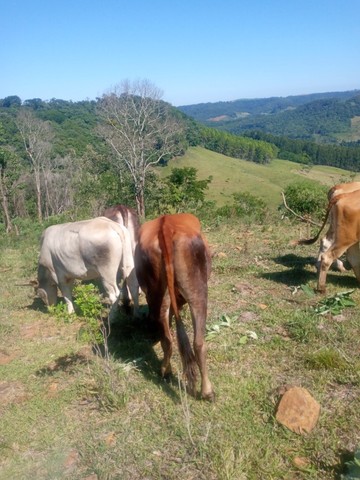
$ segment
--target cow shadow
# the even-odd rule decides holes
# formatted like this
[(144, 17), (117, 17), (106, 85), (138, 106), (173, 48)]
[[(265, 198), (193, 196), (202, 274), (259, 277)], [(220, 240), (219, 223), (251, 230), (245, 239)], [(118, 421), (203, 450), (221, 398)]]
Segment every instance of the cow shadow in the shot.
[(135, 319), (123, 308), (119, 313), (115, 324), (111, 325), (109, 330), (108, 345), (109, 352), (114, 359), (125, 364), (133, 364), (145, 379), (155, 384), (171, 399), (176, 403), (180, 402), (180, 397), (178, 393), (178, 380), (173, 374), (165, 379), (161, 377), (160, 372), (162, 353), (160, 359), (155, 350), (155, 346), (160, 340), (160, 331), (156, 324), (150, 321), (148, 317), (147, 307), (141, 307), (140, 317)]
[[(48, 308), (44, 303), (39, 297), (34, 297), (32, 303), (26, 307), (27, 309), (31, 310), (40, 311), (41, 313), (48, 314)], [(57, 303), (61, 302), (62, 298), (63, 297), (58, 297), (57, 302)]]
[[(269, 280), (286, 285), (290, 287), (317, 281), (318, 276), (316, 268), (316, 261), (313, 256), (303, 257), (292, 253), (272, 258), (275, 264), (287, 267), (286, 270), (271, 272), (263, 272), (259, 274), (260, 277)], [(344, 262), (348, 272), (337, 272), (332, 266), (327, 275), (327, 279), (326, 283), (334, 285), (338, 288), (343, 289), (350, 289), (358, 287), (358, 283), (348, 262)]]
[(286, 270), (270, 272), (263, 272), (259, 274), (259, 277), (289, 286), (296, 286), (300, 284), (304, 284), (310, 281), (316, 280), (317, 275), (316, 270), (314, 257), (306, 257), (298, 256), (293, 253), (275, 257), (272, 259), (275, 264), (287, 267)]

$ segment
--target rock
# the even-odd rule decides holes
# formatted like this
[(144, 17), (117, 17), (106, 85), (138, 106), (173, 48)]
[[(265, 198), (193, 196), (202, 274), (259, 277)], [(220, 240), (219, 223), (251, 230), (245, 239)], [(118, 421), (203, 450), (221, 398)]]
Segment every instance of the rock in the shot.
[(297, 468), (301, 470), (308, 468), (310, 464), (310, 460), (305, 457), (294, 457), (293, 460), (293, 465)]
[(316, 425), (320, 414), (320, 405), (305, 388), (297, 387), (291, 387), (283, 395), (279, 403), (276, 414), (276, 420), (283, 425), (295, 433), (300, 434), (310, 433)]

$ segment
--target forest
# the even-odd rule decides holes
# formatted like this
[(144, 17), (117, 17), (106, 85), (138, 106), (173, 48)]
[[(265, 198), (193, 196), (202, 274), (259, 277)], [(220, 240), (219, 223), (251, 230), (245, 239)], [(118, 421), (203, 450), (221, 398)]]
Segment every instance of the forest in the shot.
[(196, 120), (208, 125), (237, 134), (250, 130), (258, 130), (264, 133), (302, 139), (313, 140), (323, 143), (339, 143), (339, 135), (344, 134), (350, 130), (352, 118), (359, 116), (360, 112), (360, 103), (359, 90), (345, 92), (338, 92), (286, 97), (276, 97), (265, 99), (242, 100), (193, 105), (178, 107), (182, 111)]
[[(200, 122), (160, 99), (155, 89), (154, 99), (146, 103), (147, 115), (156, 118), (162, 129), (151, 132), (153, 143), (145, 147), (147, 158), (143, 164), (139, 158), (133, 159), (122, 141), (113, 142), (120, 129), (110, 131), (110, 125), (127, 125), (126, 115), (119, 118), (115, 99), (121, 103), (125, 97), (110, 96), (90, 101), (73, 102), (56, 99), (45, 101), (38, 98), (22, 101), (17, 95), (0, 99), (0, 193), (1, 199), (0, 224), (2, 230), (9, 231), (19, 219), (32, 218), (42, 219), (66, 213), (74, 217), (99, 215), (106, 205), (122, 202), (136, 208), (142, 217), (150, 216), (184, 207), (184, 197), (188, 198), (188, 209), (205, 205), (205, 191), (211, 181), (210, 176), (204, 184), (197, 179), (195, 167), (179, 171), (165, 179), (159, 177), (157, 168), (166, 165), (171, 158), (183, 155), (190, 146), (199, 146), (224, 155), (265, 165), (277, 158), (308, 165), (325, 165), (338, 167), (354, 172), (360, 169), (360, 142), (344, 143), (332, 143), (316, 142), (299, 134), (296, 139), (286, 135), (286, 127), (299, 131), (301, 123), (307, 131), (323, 117), (331, 119), (332, 128), (341, 130), (341, 122), (347, 121), (351, 115), (360, 114), (360, 96), (349, 98), (349, 92), (326, 98), (309, 97), (312, 101), (305, 103), (305, 97), (292, 97), (290, 101), (300, 104), (296, 109), (280, 113), (283, 119), (293, 116), (293, 120), (284, 120), (283, 127), (278, 123), (280, 135), (266, 132), (266, 128), (254, 121), (251, 128), (249, 123), (244, 131), (231, 122), (206, 124)], [(139, 104), (144, 100), (138, 93), (128, 96), (134, 115), (140, 115)], [(275, 99), (267, 99), (267, 108), (277, 109)], [(261, 115), (263, 122), (278, 118), (278, 115)], [(163, 131), (168, 131), (171, 144), (164, 144)], [(260, 108), (265, 108), (265, 99)]]

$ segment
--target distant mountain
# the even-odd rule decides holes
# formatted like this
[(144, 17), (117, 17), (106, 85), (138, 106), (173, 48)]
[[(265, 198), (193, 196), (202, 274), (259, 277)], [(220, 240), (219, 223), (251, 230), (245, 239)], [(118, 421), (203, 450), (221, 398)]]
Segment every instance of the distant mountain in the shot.
[(281, 97), (258, 98), (252, 99), (240, 99), (232, 101), (207, 103), (202, 103), (189, 105), (179, 106), (179, 110), (201, 122), (216, 121), (217, 117), (228, 117), (229, 120), (249, 115), (274, 114), (306, 104), (318, 100), (335, 99), (346, 100), (355, 96), (360, 95), (360, 90), (351, 90), (353, 91), (337, 92), (317, 93), (304, 95)]
[(287, 136), (293, 138), (314, 139), (327, 142), (335, 142), (339, 140), (339, 135), (345, 134), (351, 130), (351, 119), (360, 116), (360, 90), (320, 93), (305, 95), (282, 97), (274, 97), (258, 99), (243, 99), (226, 102), (204, 103), (178, 107), (182, 112), (200, 122), (233, 133), (240, 134), (245, 131), (256, 130), (275, 135)]

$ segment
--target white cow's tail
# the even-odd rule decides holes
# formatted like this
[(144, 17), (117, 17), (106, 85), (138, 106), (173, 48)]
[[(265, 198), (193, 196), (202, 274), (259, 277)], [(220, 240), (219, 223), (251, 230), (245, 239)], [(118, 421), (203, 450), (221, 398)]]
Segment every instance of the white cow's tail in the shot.
[(139, 286), (136, 275), (135, 271), (134, 260), (130, 238), (130, 234), (127, 228), (121, 225), (118, 226), (122, 231), (122, 237), (123, 253), (119, 267), (121, 271), (123, 280), (125, 281), (129, 297), (133, 301), (134, 307), (134, 315), (137, 316), (138, 312), (138, 308), (139, 302), (138, 298), (139, 294)]

